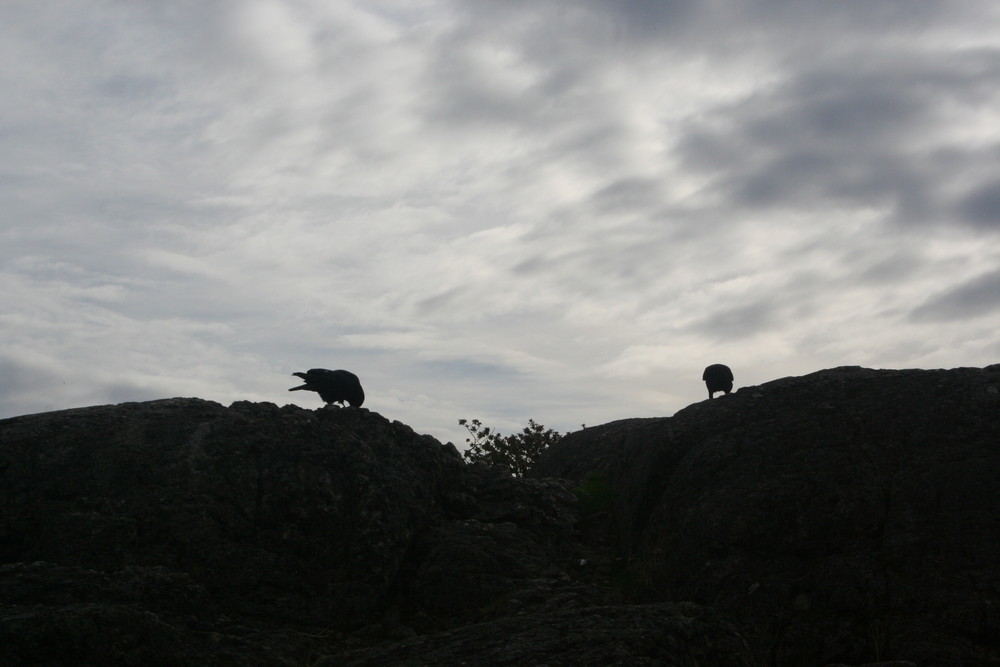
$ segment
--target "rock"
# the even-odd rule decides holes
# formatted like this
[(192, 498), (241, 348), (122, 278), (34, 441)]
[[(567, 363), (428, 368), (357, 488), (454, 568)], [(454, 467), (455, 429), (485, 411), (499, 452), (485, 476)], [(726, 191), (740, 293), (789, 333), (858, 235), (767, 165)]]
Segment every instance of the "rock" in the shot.
[(942, 371), (882, 371), (845, 367), (745, 388), (723, 399), (691, 405), (671, 418), (621, 421), (571, 434), (545, 454), (533, 474), (583, 480), (586, 474), (605, 478), (615, 497), (607, 526), (629, 563), (633, 594), (640, 600), (691, 600), (715, 606), (736, 618), (766, 664), (787, 665), (870, 662), (878, 655), (923, 664), (998, 664), (991, 638), (999, 636), (1000, 544), (1000, 400), (993, 389), (1000, 385), (1000, 366)]
[(326, 667), (390, 667), (406, 665), (441, 666), (472, 664), (483, 667), (534, 665), (560, 666), (603, 665), (675, 667), (696, 667), (701, 664), (716, 667), (749, 667), (752, 663), (749, 648), (733, 626), (718, 614), (692, 604), (624, 605), (563, 610), (550, 613), (514, 616), (492, 622), (465, 626), (450, 632), (422, 637), (385, 647), (370, 648), (327, 657), (317, 664)]
[(245, 630), (219, 620), (218, 609), (205, 590), (185, 576), (160, 567), (148, 568), (131, 567), (111, 573), (37, 562), (0, 565), (0, 664), (9, 667), (29, 667), (67, 665), (128, 665), (181, 666), (195, 664), (229, 665), (233, 667), (249, 664), (292, 665), (299, 663), (276, 651)]
[(416, 534), (427, 526), (443, 479), (463, 469), (462, 461), (435, 441), (365, 410), (309, 410), (239, 402), (228, 409), (208, 401), (174, 399), (68, 411), (4, 420), (0, 463), (6, 512), (0, 540), (0, 557), (4, 562), (41, 560), (109, 572), (132, 566), (157, 566), (183, 573), (229, 604), (229, 611), (339, 627), (358, 625), (381, 613), (381, 606), (394, 585), (406, 550)]
[(173, 399), (71, 410), (0, 420), (0, 665), (435, 665), (814, 665), (997, 664), (998, 615), (1000, 366), (946, 371), (878, 371), (848, 367), (772, 382), (691, 406), (670, 418), (620, 421), (571, 434), (549, 450), (529, 479), (463, 461), (456, 449), (365, 409), (305, 409), (241, 402), (228, 407), (197, 399)]
[(337, 647), (407, 636), (500, 616), (504, 609), (530, 610), (543, 606), (541, 599), (575, 597), (593, 606), (609, 597), (589, 584), (571, 581), (559, 564), (575, 562), (590, 548), (575, 546), (576, 498), (561, 480), (519, 480), (494, 469), (465, 465), (457, 450), (366, 410), (279, 408), (271, 404), (234, 403), (230, 408), (197, 399), (170, 399), (31, 415), (0, 421), (0, 632), (9, 664), (30, 664), (43, 645), (56, 663), (97, 664), (256, 664), (248, 656), (274, 656), (263, 662), (300, 664)]

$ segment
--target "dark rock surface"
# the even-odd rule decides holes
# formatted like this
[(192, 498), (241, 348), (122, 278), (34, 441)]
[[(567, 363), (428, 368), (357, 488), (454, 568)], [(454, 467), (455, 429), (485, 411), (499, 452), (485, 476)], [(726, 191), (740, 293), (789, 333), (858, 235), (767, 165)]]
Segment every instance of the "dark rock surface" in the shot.
[(880, 371), (854, 367), (834, 369), (746, 388), (719, 400), (692, 405), (670, 418), (620, 421), (570, 434), (546, 453), (533, 474), (583, 480), (587, 474), (604, 478), (612, 496), (609, 524), (619, 551), (628, 556), (632, 596), (642, 599), (695, 601), (721, 609), (737, 621), (764, 664), (799, 665), (835, 662), (855, 664), (890, 658), (931, 665), (980, 665), (1000, 663), (1000, 364), (983, 369)]
[(528, 614), (511, 616), (492, 622), (461, 627), (451, 632), (417, 638), (385, 647), (361, 650), (330, 657), (319, 663), (325, 667), (380, 667), (384, 665), (458, 665), (506, 666), (541, 665), (573, 667), (584, 665), (660, 666), (665, 667), (750, 667), (749, 649), (732, 624), (720, 615), (689, 603), (682, 604), (626, 605), (561, 610), (546, 614)]
[(39, 561), (110, 571), (132, 566), (159, 566), (185, 573), (245, 614), (281, 615), (290, 621), (350, 626), (376, 615), (394, 583), (406, 550), (429, 517), (448, 468), (462, 469), (455, 451), (369, 413), (345, 410), (316, 413), (301, 409), (239, 403), (230, 408), (200, 400), (169, 400), (63, 412), (3, 421), (3, 445), (0, 456), (3, 479), (4, 515), (0, 560)]
[(0, 665), (75, 664), (202, 665), (307, 664), (332, 653), (501, 617), (602, 604), (621, 600), (578, 564), (595, 549), (579, 540), (577, 499), (564, 480), (517, 480), (502, 470), (466, 465), (455, 448), (365, 410), (328, 408), (315, 410), (240, 402), (228, 407), (197, 399), (172, 399), (29, 415), (0, 422)]
[(173, 399), (62, 411), (0, 420), (0, 665), (808, 665), (843, 664), (1000, 665), (1000, 488), (1000, 366), (946, 371), (876, 371), (849, 367), (775, 381), (684, 409), (672, 418), (622, 421), (573, 433), (548, 452), (531, 479), (512, 478), (502, 470), (466, 465), (454, 448), (366, 410), (327, 408), (316, 410), (241, 402), (228, 407), (197, 399)]

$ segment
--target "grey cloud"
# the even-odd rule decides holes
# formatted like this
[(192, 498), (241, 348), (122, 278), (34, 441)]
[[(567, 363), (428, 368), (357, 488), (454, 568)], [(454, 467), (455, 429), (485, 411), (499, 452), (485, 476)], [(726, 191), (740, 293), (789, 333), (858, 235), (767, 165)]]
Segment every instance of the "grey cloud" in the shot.
[(151, 98), (160, 91), (163, 85), (162, 81), (152, 77), (122, 73), (110, 76), (96, 84), (96, 91), (103, 96), (115, 98), (120, 98), (125, 101), (130, 101)]
[(868, 283), (883, 284), (904, 279), (916, 273), (921, 268), (921, 259), (905, 252), (901, 252), (885, 258), (877, 260), (862, 269), (858, 275), (859, 279)]
[(781, 93), (781, 102), (787, 105), (787, 113), (762, 117), (748, 129), (759, 141), (778, 144), (795, 144), (803, 141), (813, 145), (842, 146), (845, 142), (855, 146), (876, 139), (882, 141), (905, 134), (907, 128), (923, 114), (923, 105), (902, 82), (892, 62), (882, 64), (882, 70), (868, 73), (847, 72), (840, 69), (807, 70), (792, 81)]
[(591, 0), (590, 5), (598, 12), (618, 17), (631, 36), (652, 39), (664, 38), (670, 34), (690, 26), (705, 10), (705, 6), (713, 3), (698, 3), (685, 0), (628, 0), (624, 2), (613, 0)]
[(764, 331), (776, 323), (777, 313), (775, 306), (769, 299), (763, 299), (756, 302), (726, 309), (721, 309), (693, 325), (692, 330), (717, 338), (726, 340), (745, 338)]
[[(648, 47), (665, 48), (689, 30), (703, 11), (699, 4), (681, 0), (632, 0), (628, 2), (595, 1), (574, 3), (548, 2), (491, 2), (457, 3), (454, 8), (460, 18), (445, 38), (437, 44), (425, 77), (430, 91), (422, 101), (429, 123), (499, 125), (535, 129), (564, 130), (567, 119), (574, 118), (589, 127), (608, 118), (602, 107), (612, 108), (617, 100), (601, 97), (601, 73), (609, 68), (628, 64), (634, 50)], [(504, 86), (503, 67), (509, 67), (533, 79), (519, 88)], [(479, 63), (475, 54), (488, 53), (494, 48), (509, 59), (494, 65)], [(660, 41), (669, 36), (674, 41)]]
[(957, 212), (964, 220), (977, 227), (987, 229), (1000, 230), (1000, 179), (987, 182), (972, 189), (963, 197), (959, 201), (957, 205)]
[(422, 316), (429, 316), (449, 307), (466, 292), (466, 288), (462, 287), (454, 287), (456, 288), (447, 289), (428, 297), (419, 300), (415, 305), (416, 311)]
[(991, 314), (1000, 310), (1000, 270), (980, 275), (930, 298), (911, 313), (911, 319), (918, 322), (934, 322), (971, 319)]
[(663, 205), (662, 184), (654, 180), (645, 178), (622, 178), (602, 188), (591, 197), (592, 202), (601, 212), (607, 212), (656, 209)]
[(455, 55), (444, 62), (438, 62), (428, 74), (436, 91), (425, 96), (425, 106), (422, 110), (425, 120), (453, 131), (464, 125), (518, 126), (528, 123), (538, 107), (529, 103), (525, 95), (500, 90), (491, 81), (492, 72), (475, 66), (460, 55)]
[(869, 33), (884, 37), (887, 27), (893, 31), (908, 30), (918, 30), (943, 19), (955, 19), (967, 12), (973, 16), (983, 14), (982, 10), (961, 8), (945, 3), (921, 2), (865, 2), (861, 1), (831, 2), (824, 0), (803, 0), (791, 4), (783, 0), (757, 0), (753, 2), (736, 3), (735, 13), (739, 16), (740, 23), (748, 28), (754, 25), (769, 25), (783, 30), (792, 29), (807, 34), (821, 34), (828, 40), (832, 34), (849, 40), (853, 36), (863, 39)]
[(44, 410), (53, 409), (59, 405), (60, 386), (64, 379), (59, 377), (54, 368), (47, 368), (34, 364), (25, 363), (6, 356), (0, 356), (0, 419), (30, 412), (39, 412)]
[(669, 230), (658, 231), (645, 227), (650, 233), (644, 236), (639, 229), (624, 224), (621, 234), (610, 233), (606, 230), (595, 229), (582, 246), (572, 249), (560, 249), (558, 237), (550, 237), (534, 243), (549, 246), (549, 252), (531, 252), (526, 259), (513, 265), (512, 272), (533, 281), (544, 281), (549, 285), (557, 285), (560, 292), (568, 298), (589, 300), (594, 298), (609, 297), (616, 301), (621, 301), (619, 294), (641, 299), (651, 291), (657, 292), (673, 268), (670, 254), (678, 252), (667, 244)]
[(711, 44), (721, 45), (725, 53), (736, 44), (749, 44), (769, 36), (783, 40), (782, 46), (787, 48), (791, 33), (798, 38), (814, 53), (818, 42), (809, 36), (828, 41), (834, 33), (839, 44), (850, 40), (865, 41), (868, 35), (884, 36), (886, 30), (919, 30), (943, 19), (959, 20), (969, 13), (974, 16), (985, 13), (982, 9), (958, 9), (938, 3), (842, 2), (810, 0), (792, 3), (782, 0), (760, 0), (737, 3), (726, 0), (581, 0), (571, 3), (554, 0), (505, 0), (501, 2), (459, 2), (454, 5), (471, 22), (493, 25), (516, 24), (521, 31), (532, 32), (531, 27), (543, 24), (545, 29), (533, 33), (533, 41), (541, 47), (548, 43), (572, 39), (590, 49), (628, 48), (683, 49)]
[[(602, 35), (608, 38), (630, 39), (643, 38), (651, 39), (662, 38), (667, 31), (675, 32), (687, 28), (699, 17), (711, 13), (712, 2), (693, 3), (686, 0), (583, 0), (571, 4), (557, 0), (504, 0), (500, 2), (459, 2), (454, 5), (470, 22), (497, 25), (516, 26), (516, 30), (532, 33), (540, 45), (545, 42), (544, 37), (548, 32), (550, 44), (553, 40), (561, 41), (571, 38), (584, 41), (584, 45), (594, 46), (594, 37)], [(541, 25), (546, 29), (532, 32)]]
[(926, 108), (932, 101), (916, 98), (897, 80), (898, 74), (890, 69), (877, 74), (855, 75), (839, 70), (825, 70), (796, 73), (783, 85), (769, 91), (757, 91), (752, 98), (717, 110), (717, 120), (727, 129), (720, 133), (709, 126), (692, 128), (701, 142), (712, 142), (718, 153), (713, 161), (744, 157), (747, 149), (765, 152), (780, 152), (791, 147), (806, 146), (818, 151), (843, 151), (850, 148), (872, 148), (870, 142), (885, 143), (905, 138), (916, 123), (926, 116)]
[(5, 357), (0, 357), (0, 401), (7, 401), (25, 388), (41, 384), (51, 383), (54, 379), (53, 375), (46, 370), (15, 361)]
[(549, 264), (549, 259), (539, 254), (531, 254), (525, 259), (513, 265), (511, 268), (512, 274), (530, 277), (540, 274), (545, 271)]
[[(931, 152), (923, 147), (929, 137), (942, 136), (940, 130), (953, 120), (948, 108), (973, 109), (963, 95), (983, 96), (969, 91), (1000, 82), (1000, 66), (985, 66), (982, 52), (892, 58), (877, 60), (858, 70), (854, 61), (805, 68), (771, 91), (761, 92), (740, 104), (720, 108), (695, 124), (676, 148), (689, 167), (714, 176), (712, 188), (730, 204), (755, 207), (832, 206), (891, 209), (891, 220), (904, 223), (939, 221), (955, 179), (962, 176), (961, 169), (980, 162), (981, 149), (938, 146)], [(966, 220), (981, 227), (989, 224), (996, 203), (990, 194), (977, 192), (960, 204)]]
[(520, 375), (515, 369), (499, 364), (469, 360), (436, 360), (422, 362), (418, 364), (424, 375), (457, 381), (467, 381), (480, 382), (486, 384), (503, 379), (509, 380)]

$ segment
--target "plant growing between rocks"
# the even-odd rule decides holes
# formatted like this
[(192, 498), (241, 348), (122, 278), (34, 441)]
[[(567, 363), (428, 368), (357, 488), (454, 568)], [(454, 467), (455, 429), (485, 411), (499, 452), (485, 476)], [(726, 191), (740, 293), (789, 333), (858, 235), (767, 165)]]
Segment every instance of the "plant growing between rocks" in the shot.
[(564, 435), (537, 423), (533, 419), (529, 419), (529, 425), (523, 428), (521, 432), (503, 436), (494, 429), (483, 425), (478, 419), (459, 419), (458, 423), (469, 431), (471, 437), (465, 439), (470, 447), (463, 455), (466, 460), (472, 463), (481, 463), (506, 466), (515, 477), (522, 477), (532, 468), (543, 451), (560, 440)]

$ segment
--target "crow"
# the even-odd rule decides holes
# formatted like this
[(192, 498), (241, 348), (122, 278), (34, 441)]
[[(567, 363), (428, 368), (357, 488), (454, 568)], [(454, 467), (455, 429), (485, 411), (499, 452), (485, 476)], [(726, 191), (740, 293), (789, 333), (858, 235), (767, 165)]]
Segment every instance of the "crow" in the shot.
[(705, 368), (702, 379), (706, 383), (710, 400), (715, 392), (722, 391), (726, 394), (730, 393), (733, 387), (733, 382), (734, 378), (731, 370), (728, 366), (721, 364), (712, 364)]
[(305, 384), (288, 389), (289, 391), (306, 390), (317, 392), (325, 403), (330, 404), (347, 402), (353, 407), (359, 407), (364, 403), (365, 395), (358, 377), (349, 371), (343, 370), (311, 369), (306, 372), (298, 372), (291, 374), (303, 379)]

